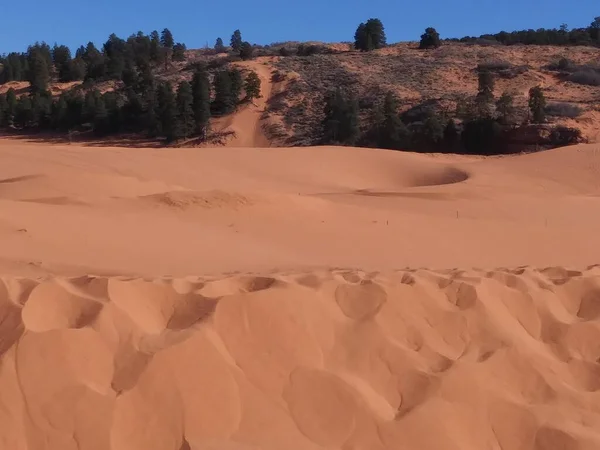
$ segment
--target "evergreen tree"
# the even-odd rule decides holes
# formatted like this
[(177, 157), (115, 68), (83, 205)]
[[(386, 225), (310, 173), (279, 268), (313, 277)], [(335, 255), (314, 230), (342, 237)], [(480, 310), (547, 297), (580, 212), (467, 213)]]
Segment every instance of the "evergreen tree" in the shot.
[(177, 137), (177, 108), (176, 101), (171, 84), (168, 82), (162, 82), (158, 88), (158, 119), (160, 130), (160, 134), (166, 138), (167, 142), (173, 142)]
[(98, 135), (105, 135), (109, 133), (110, 129), (110, 123), (109, 112), (107, 108), (105, 103), (105, 99), (100, 95), (96, 100), (94, 107), (93, 122), (93, 126), (94, 132)]
[(246, 94), (246, 99), (250, 100), (261, 97), (261, 81), (257, 73), (252, 70), (246, 77), (244, 85), (244, 89)]
[(86, 47), (83, 57), (87, 67), (86, 72), (86, 79), (98, 80), (104, 77), (106, 72), (105, 61), (104, 57), (91, 41), (89, 42)]
[(358, 50), (367, 51), (368, 49), (366, 23), (360, 23), (355, 33), (354, 40), (355, 38), (354, 47)]
[(232, 78), (228, 71), (220, 71), (215, 75), (214, 84), (215, 98), (213, 104), (213, 110), (219, 115), (227, 114), (233, 110), (235, 106), (234, 98), (232, 92)]
[(453, 119), (450, 119), (446, 125), (444, 129), (443, 136), (443, 140), (446, 152), (456, 152), (458, 144), (460, 141), (460, 132), (456, 123)]
[(7, 106), (6, 113), (6, 119), (8, 126), (12, 126), (14, 123), (15, 116), (17, 112), (17, 107), (18, 101), (15, 90), (11, 87), (6, 94), (6, 102)]
[(8, 127), (9, 123), (8, 116), (8, 103), (5, 94), (0, 94), (0, 128)]
[(324, 143), (337, 144), (344, 144), (351, 145), (355, 143), (359, 135), (358, 112), (358, 102), (350, 96), (345, 96), (339, 88), (335, 91), (331, 92), (326, 96), (324, 112), (323, 127), (323, 139)]
[(253, 54), (254, 50), (251, 44), (250, 43), (245, 41), (246, 42), (243, 42), (240, 48), (240, 56), (242, 60), (249, 60), (253, 58)]
[(533, 123), (541, 123), (545, 122), (545, 114), (546, 100), (543, 92), (540, 86), (535, 86), (537, 87), (532, 87), (529, 91), (529, 107), (531, 112)]
[(182, 43), (178, 43), (174, 45), (173, 49), (173, 53), (172, 57), (173, 61), (185, 61), (186, 57), (185, 56), (186, 49), (186, 45)]
[(82, 123), (94, 123), (96, 115), (97, 109), (97, 105), (101, 99), (101, 95), (99, 91), (95, 89), (86, 92), (82, 109), (82, 113), (81, 115), (82, 119)]
[(231, 96), (232, 98), (231, 100), (234, 110), (239, 102), (240, 97), (243, 86), (243, 81), (241, 73), (238, 69), (234, 68), (228, 72), (231, 79)]
[(125, 95), (126, 97), (125, 103), (123, 106), (123, 126), (130, 131), (140, 131), (143, 126), (142, 118), (144, 114), (144, 110), (142, 98), (133, 88), (128, 88)]
[(68, 106), (65, 95), (61, 95), (57, 100), (53, 102), (51, 116), (51, 127), (56, 130), (64, 131), (68, 130), (67, 119), (68, 110)]
[(377, 133), (376, 142), (378, 147), (388, 149), (405, 149), (409, 147), (410, 143), (410, 134), (407, 128), (401, 120), (398, 112), (398, 108), (396, 99), (392, 93), (388, 93), (385, 98), (382, 106), (379, 111), (375, 124), (377, 128)]
[(425, 30), (425, 33), (421, 35), (421, 38), (419, 48), (422, 49), (438, 48), (441, 44), (439, 33), (434, 28), (430, 27)]
[(592, 40), (598, 42), (596, 43), (600, 43), (600, 16), (594, 19), (589, 28), (589, 33)]
[(45, 92), (43, 93), (37, 93), (32, 96), (31, 103), (33, 112), (32, 115), (32, 126), (42, 129), (46, 129), (50, 127), (51, 123), (52, 101), (51, 93)]
[(223, 41), (220, 37), (216, 39), (216, 42), (214, 48), (217, 54), (226, 52), (226, 49), (224, 45)]
[(82, 58), (78, 57), (70, 61), (69, 68), (69, 72), (71, 81), (85, 80), (86, 75), (86, 63)]
[(171, 32), (168, 28), (166, 28), (162, 31), (161, 35), (160, 42), (163, 47), (169, 49), (173, 49), (175, 43), (174, 40), (173, 36)]
[(478, 82), (479, 86), (478, 89), (478, 93), (476, 97), (475, 102), (478, 117), (491, 117), (492, 113), (492, 107), (494, 100), (494, 93), (493, 93), (495, 85), (494, 75), (488, 71), (479, 72)]
[(378, 49), (384, 47), (386, 44), (386, 37), (383, 24), (379, 19), (372, 18), (365, 23), (361, 23), (358, 27), (355, 34), (355, 48), (364, 51), (370, 51), (374, 49)]
[(445, 127), (437, 114), (431, 114), (425, 121), (421, 129), (422, 138), (424, 143), (428, 148), (433, 149), (443, 140)]
[(461, 136), (465, 152), (468, 154), (497, 154), (502, 145), (502, 128), (498, 122), (491, 118), (481, 118), (466, 122)]
[(243, 41), (242, 40), (242, 36), (240, 30), (238, 29), (239, 30), (235, 30), (232, 36), (230, 41), (232, 50), (237, 53), (241, 50), (242, 45)]
[(208, 129), (210, 117), (210, 84), (206, 71), (196, 71), (193, 77), (192, 82), (193, 109), (195, 125), (195, 132), (204, 139), (206, 136)]
[(72, 60), (71, 53), (68, 47), (63, 45), (59, 46), (55, 44), (52, 51), (52, 56), (54, 64), (58, 72), (58, 77), (59, 81), (64, 82), (68, 82), (73, 80), (72, 71)]
[(32, 103), (30, 97), (24, 95), (19, 98), (17, 102), (16, 111), (14, 122), (18, 127), (25, 128), (31, 125), (34, 120), (34, 112)]
[(150, 57), (151, 61), (158, 63), (161, 59), (161, 45), (159, 33), (156, 30), (151, 33), (150, 38)]
[(498, 114), (498, 118), (503, 125), (509, 125), (513, 123), (515, 111), (514, 105), (514, 101), (513, 96), (506, 92), (505, 91), (496, 103), (496, 110)]
[(30, 90), (32, 94), (43, 92), (47, 90), (50, 79), (49, 65), (41, 49), (37, 47), (31, 47), (28, 55), (29, 65), (29, 73), (28, 80), (30, 83)]
[(121, 77), (125, 87), (128, 88), (130, 87), (133, 88), (139, 84), (138, 76), (138, 72), (136, 68), (132, 59), (127, 59), (124, 66)]
[(126, 47), (126, 43), (123, 39), (119, 38), (114, 33), (109, 36), (109, 38), (103, 47), (106, 60), (106, 73), (110, 78), (120, 80), (122, 79), (122, 75), (126, 64), (126, 57), (125, 53)]
[(177, 114), (176, 137), (179, 138), (187, 138), (193, 134), (195, 130), (195, 125), (193, 105), (193, 98), (192, 89), (189, 83), (183, 80), (178, 87), (176, 100), (177, 106)]

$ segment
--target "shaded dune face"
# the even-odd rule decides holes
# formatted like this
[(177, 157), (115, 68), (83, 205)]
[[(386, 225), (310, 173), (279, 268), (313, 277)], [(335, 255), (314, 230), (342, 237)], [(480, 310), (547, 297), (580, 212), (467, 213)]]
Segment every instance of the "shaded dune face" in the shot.
[(195, 450), (200, 449), (421, 449), (590, 450), (600, 448), (600, 323), (597, 266), (578, 272), (556, 267), (544, 269), (525, 267), (514, 270), (477, 270), (374, 272), (333, 270), (263, 276), (242, 275), (214, 278), (147, 278), (55, 277), (40, 281), (5, 277), (0, 284), (0, 442), (8, 448), (35, 449)]

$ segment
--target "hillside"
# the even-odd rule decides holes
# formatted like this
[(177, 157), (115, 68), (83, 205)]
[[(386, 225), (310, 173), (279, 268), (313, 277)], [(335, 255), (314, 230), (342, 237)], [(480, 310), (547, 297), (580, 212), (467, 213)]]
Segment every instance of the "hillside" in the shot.
[(279, 58), (274, 65), (287, 83), (287, 90), (271, 100), (269, 112), (282, 118), (291, 137), (277, 142), (296, 145), (314, 143), (319, 134), (319, 121), (322, 117), (324, 94), (339, 85), (347, 86), (357, 97), (365, 118), (388, 90), (396, 94), (402, 111), (424, 104), (434, 104), (440, 109), (451, 113), (460, 98), (473, 97), (477, 92), (477, 67), (481, 64), (502, 67), (497, 72), (495, 91), (498, 97), (503, 91), (513, 94), (522, 119), (527, 116), (527, 99), (529, 88), (541, 86), (548, 102), (566, 103), (581, 108), (581, 114), (575, 118), (553, 116), (548, 118), (551, 123), (580, 128), (586, 139), (596, 142), (600, 128), (600, 83), (596, 86), (582, 85), (565, 79), (564, 74), (548, 68), (564, 57), (579, 65), (596, 64), (600, 58), (600, 49), (592, 47), (525, 46), (495, 46), (459, 43), (446, 43), (439, 48), (425, 51), (419, 50), (417, 43), (404, 43), (366, 53), (351, 50), (346, 45), (346, 51), (340, 50), (340, 46), (333, 47), (337, 53), (302, 57)]
[[(445, 41), (438, 49), (420, 50), (417, 43), (396, 44), (368, 52), (355, 51), (350, 44), (288, 43), (254, 47), (252, 60), (244, 61), (230, 52), (216, 53), (211, 50), (186, 50), (178, 61), (151, 66), (156, 85), (167, 82), (174, 91), (183, 80), (191, 83), (197, 70), (206, 71), (213, 106), (217, 102), (216, 77), (225, 70), (239, 70), (243, 79), (251, 72), (256, 73), (261, 82), (261, 97), (245, 103), (243, 89), (238, 92), (233, 109), (222, 110), (210, 122), (210, 132), (205, 142), (180, 136), (172, 144), (181, 146), (220, 145), (243, 147), (286, 146), (308, 146), (332, 142), (323, 139), (323, 123), (326, 98), (331, 92), (340, 88), (356, 102), (358, 123), (355, 138), (344, 143), (370, 147), (383, 146), (373, 135), (377, 128), (377, 116), (388, 93), (395, 95), (397, 112), (412, 136), (392, 147), (423, 151), (503, 153), (549, 148), (583, 141), (597, 142), (600, 125), (600, 80), (600, 73), (596, 65), (600, 57), (600, 49), (592, 46), (513, 45), (509, 46)], [(92, 133), (94, 113), (75, 118), (64, 124), (52, 125), (55, 119), (38, 119), (44, 126), (32, 122), (33, 112), (7, 131), (19, 134), (42, 131), (41, 139), (48, 139), (48, 131), (60, 131), (57, 139), (68, 130), (70, 140), (78, 139), (111, 145), (135, 145), (140, 139), (144, 146), (162, 142), (159, 129), (149, 132), (145, 121), (147, 102), (144, 98), (150, 87), (132, 87), (139, 98), (130, 113), (127, 108), (131, 87), (126, 81), (101, 79), (96, 81), (50, 82), (48, 90), (56, 103), (62, 94), (70, 103), (79, 96), (82, 104), (90, 96), (118, 94), (102, 102), (114, 110), (106, 112), (117, 125), (101, 133)], [(475, 150), (447, 144), (441, 137), (448, 120), (456, 120), (459, 136), (466, 119), (457, 112), (461, 105), (477, 102), (478, 78), (483, 71), (489, 71), (494, 79), (493, 103), (504, 93), (510, 94), (514, 102), (511, 125), (505, 138), (499, 135), (475, 144)], [(530, 89), (540, 86), (546, 102), (546, 117), (542, 125), (531, 125), (528, 97)], [(13, 89), (18, 97), (28, 96), (30, 84), (24, 81), (12, 81), (0, 85), (0, 96)], [(422, 129), (427, 117), (433, 117), (440, 131)], [(567, 135), (554, 136), (552, 129), (565, 127)], [(499, 149), (485, 149), (493, 142), (502, 142)], [(50, 110), (50, 106), (34, 106), (34, 111)], [(434, 143), (427, 133), (440, 133)], [(593, 77), (583, 81), (579, 75)]]

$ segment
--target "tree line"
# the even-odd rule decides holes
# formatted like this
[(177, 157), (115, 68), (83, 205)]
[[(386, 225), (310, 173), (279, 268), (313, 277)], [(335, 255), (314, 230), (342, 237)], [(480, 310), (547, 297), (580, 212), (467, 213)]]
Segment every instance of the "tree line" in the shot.
[(568, 24), (563, 24), (558, 28), (548, 29), (542, 28), (534, 30), (532, 29), (509, 32), (503, 31), (493, 34), (485, 34), (478, 37), (467, 36), (459, 39), (449, 39), (449, 41), (470, 42), (480, 42), (499, 43), (505, 45), (513, 45), (517, 44), (528, 45), (546, 45), (567, 46), (571, 45), (600, 46), (600, 17), (596, 17), (588, 27), (569, 29)]
[[(203, 68), (199, 68), (192, 76), (191, 82), (183, 81), (176, 86), (168, 81), (159, 81), (149, 69), (135, 76), (125, 77), (123, 91), (110, 91), (103, 93), (94, 88), (87, 89), (83, 86), (67, 91), (55, 98), (47, 91), (37, 91), (29, 95), (17, 96), (15, 90), (11, 89), (5, 94), (0, 95), (0, 128), (18, 128), (22, 130), (42, 130), (64, 132), (72, 130), (90, 130), (99, 136), (126, 132), (141, 133), (154, 138), (163, 137), (167, 142), (194, 137), (205, 139), (210, 129), (210, 118), (233, 112), (240, 103), (260, 96), (261, 80), (254, 71), (245, 76), (236, 68), (221, 70), (212, 76)], [(246, 94), (242, 99), (242, 91)]]
[(159, 64), (168, 65), (174, 61), (185, 61), (186, 46), (182, 43), (176, 43), (170, 30), (165, 28), (160, 34), (155, 30), (149, 35), (139, 32), (125, 40), (112, 33), (100, 50), (91, 42), (78, 48), (73, 56), (68, 46), (54, 44), (53, 48), (43, 42), (30, 45), (25, 53), (10, 53), (0, 58), (0, 84), (12, 81), (29, 81), (32, 93), (45, 91), (50, 81), (55, 79), (61, 82), (88, 80), (92, 81), (111, 80), (125, 81), (129, 78)]
[[(504, 91), (499, 97), (495, 97), (495, 75), (487, 70), (478, 74), (478, 90), (476, 95), (459, 100), (454, 111), (440, 112), (432, 107), (414, 107), (401, 113), (397, 98), (391, 93), (387, 93), (378, 106), (366, 117), (360, 113), (359, 101), (353, 94), (338, 88), (328, 93), (324, 102), (321, 143), (329, 145), (355, 145), (390, 149), (473, 154), (496, 154), (508, 152), (506, 134), (518, 127), (517, 112), (513, 95)], [(529, 90), (527, 123), (543, 125), (546, 121), (546, 100), (542, 89), (538, 85)], [(579, 131), (557, 128), (561, 145), (565, 145), (580, 137)]]
[[(557, 29), (534, 29), (510, 32), (502, 31), (495, 34), (485, 34), (478, 37), (469, 37), (446, 39), (446, 41), (482, 43), (493, 43), (507, 45), (521, 44), (526, 45), (553, 45), (562, 46), (573, 45), (600, 46), (600, 17), (596, 17), (588, 27), (569, 30), (568, 26), (564, 24)], [(383, 24), (380, 19), (371, 18), (357, 27), (354, 37), (354, 48), (362, 51), (372, 51), (386, 46), (386, 37)], [(419, 48), (424, 49), (438, 48), (442, 43), (439, 33), (432, 27), (428, 27), (420, 37)]]

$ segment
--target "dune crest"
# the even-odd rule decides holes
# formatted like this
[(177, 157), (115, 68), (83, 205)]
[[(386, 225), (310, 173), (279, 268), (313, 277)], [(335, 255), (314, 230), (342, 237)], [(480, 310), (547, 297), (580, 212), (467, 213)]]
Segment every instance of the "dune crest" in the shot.
[(523, 267), (519, 269), (430, 271), (424, 270), (374, 273), (346, 270), (289, 273), (270, 276), (239, 275), (217, 278), (156, 279), (87, 277), (51, 277), (39, 281), (5, 277), (0, 284), (0, 307), (4, 319), (0, 324), (0, 441), (8, 448), (155, 450), (320, 448), (439, 449), (591, 450), (600, 447), (600, 321), (598, 289), (600, 276), (597, 266), (579, 272), (558, 267), (545, 269)]

